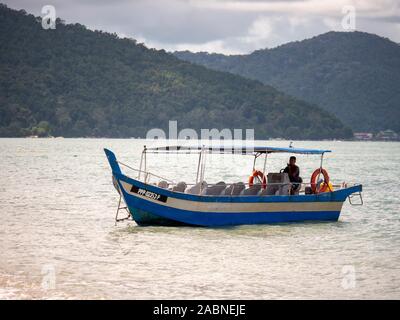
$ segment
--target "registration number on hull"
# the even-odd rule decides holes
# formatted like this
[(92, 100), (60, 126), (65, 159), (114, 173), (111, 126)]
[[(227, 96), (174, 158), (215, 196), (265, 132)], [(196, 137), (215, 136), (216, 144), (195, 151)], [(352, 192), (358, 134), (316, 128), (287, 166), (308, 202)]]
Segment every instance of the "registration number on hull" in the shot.
[(142, 188), (138, 188), (138, 187), (133, 185), (131, 189), (131, 192), (135, 193), (142, 196), (146, 197), (150, 199), (159, 201), (164, 202), (166, 202), (168, 197), (167, 196), (158, 194), (147, 190)]

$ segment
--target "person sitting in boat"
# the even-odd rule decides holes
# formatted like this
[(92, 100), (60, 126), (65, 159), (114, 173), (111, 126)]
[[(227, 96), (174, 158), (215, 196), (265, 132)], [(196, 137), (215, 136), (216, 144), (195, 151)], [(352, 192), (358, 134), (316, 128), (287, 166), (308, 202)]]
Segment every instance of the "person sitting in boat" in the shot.
[(289, 160), (289, 162), (283, 172), (288, 174), (290, 182), (292, 183), (290, 194), (295, 194), (300, 188), (301, 184), (303, 181), (301, 177), (300, 176), (300, 170), (298, 166), (296, 164), (296, 158), (295, 156), (291, 156)]

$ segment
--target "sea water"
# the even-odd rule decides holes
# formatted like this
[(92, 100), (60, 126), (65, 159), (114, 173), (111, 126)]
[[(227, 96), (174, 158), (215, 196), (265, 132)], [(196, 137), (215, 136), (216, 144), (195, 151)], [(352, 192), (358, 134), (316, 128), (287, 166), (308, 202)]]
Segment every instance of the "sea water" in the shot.
[[(354, 182), (363, 183), (363, 206), (352, 206), (346, 201), (339, 222), (316, 222), (216, 228), (176, 227), (138, 227), (132, 220), (113, 225), (119, 197), (112, 184), (110, 169), (103, 151), (104, 147), (111, 148), (121, 162), (138, 167), (143, 146), (161, 145), (162, 142), (127, 139), (0, 139), (0, 299), (165, 299), (251, 299), (322, 298), (335, 299), (400, 298), (400, 185), (399, 180), (400, 142), (294, 141), (293, 147), (332, 149), (332, 153), (325, 156), (323, 164), (334, 183)], [(252, 156), (228, 155), (213, 155), (208, 157), (205, 178), (208, 183), (247, 181), (253, 165)], [(176, 181), (193, 182), (196, 176), (198, 155), (147, 155), (148, 170)], [(319, 157), (297, 155), (297, 161), (304, 181), (308, 181), (314, 169), (319, 168)], [(267, 158), (267, 172), (277, 172), (286, 165), (288, 154), (275, 154)], [(288, 146), (290, 141), (257, 141), (256, 145)], [(262, 170), (264, 159), (259, 159), (256, 165)], [(135, 176), (129, 169), (125, 173)]]

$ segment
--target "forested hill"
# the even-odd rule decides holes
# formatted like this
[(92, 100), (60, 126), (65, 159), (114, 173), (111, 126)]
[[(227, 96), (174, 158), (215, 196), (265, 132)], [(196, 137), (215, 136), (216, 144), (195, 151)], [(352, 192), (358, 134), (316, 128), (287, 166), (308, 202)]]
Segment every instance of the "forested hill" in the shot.
[(175, 53), (179, 58), (219, 70), (227, 71), (260, 81), (308, 102), (316, 104), (333, 113), (354, 130), (361, 131), (377, 131), (391, 128), (400, 133), (400, 46), (388, 39), (371, 34), (360, 32), (330, 32), (307, 40), (289, 43), (273, 49), (258, 50), (249, 55), (227, 56), (217, 54), (182, 52)]
[(335, 117), (317, 107), (287, 96), (259, 82), (228, 73), (214, 71), (180, 60), (167, 52), (149, 49), (131, 39), (119, 39), (116, 35), (98, 31), (89, 31), (81, 24), (66, 25), (59, 19), (55, 30), (41, 28), (41, 19), (22, 11), (11, 10), (2, 4), (0, 8), (0, 136), (24, 136), (33, 134), (72, 137), (84, 136), (119, 137), (144, 137), (150, 128), (161, 128), (167, 130), (169, 120), (178, 120), (178, 130), (186, 127), (198, 130), (202, 128), (254, 128), (256, 138), (280, 137), (293, 138), (341, 138), (351, 136), (352, 132)]

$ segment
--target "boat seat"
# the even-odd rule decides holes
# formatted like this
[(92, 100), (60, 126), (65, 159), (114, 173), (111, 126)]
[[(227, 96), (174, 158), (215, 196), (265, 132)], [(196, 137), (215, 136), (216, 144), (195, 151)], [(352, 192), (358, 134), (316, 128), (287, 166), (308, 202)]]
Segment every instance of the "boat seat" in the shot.
[(259, 195), (289, 195), (290, 191), (290, 187), (291, 187), (289, 178), (287, 173), (268, 173), (267, 178), (267, 188)]
[(168, 189), (169, 185), (169, 183), (167, 181), (163, 180), (161, 181), (159, 181), (157, 185), (157, 186), (161, 188)]
[(185, 192), (189, 194), (193, 194), (200, 195), (202, 191), (206, 189), (207, 188), (207, 184), (204, 180), (203, 182), (200, 182), (189, 188), (185, 191)]
[(277, 191), (278, 195), (288, 195), (290, 194), (291, 184), (289, 184), (291, 183), (280, 186), (279, 190)]
[(246, 189), (242, 191), (242, 195), (258, 195), (259, 191), (260, 193), (261, 188), (261, 184), (255, 184)]
[(241, 193), (245, 188), (245, 186), (243, 182), (240, 182), (232, 184), (225, 189), (222, 194), (225, 195), (231, 195), (236, 196), (241, 194)]
[(179, 182), (177, 185), (172, 188), (172, 191), (177, 192), (183, 192), (181, 193), (185, 192), (185, 190), (187, 186), (188, 185), (184, 182)]
[(215, 185), (209, 186), (205, 189), (203, 190), (206, 191), (201, 194), (210, 195), (221, 195), (221, 194), (226, 188), (226, 183), (222, 181), (220, 181)]

